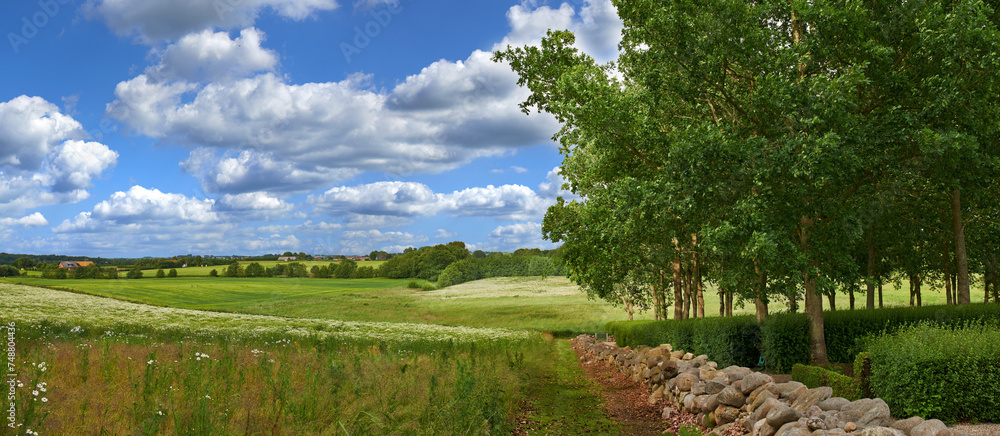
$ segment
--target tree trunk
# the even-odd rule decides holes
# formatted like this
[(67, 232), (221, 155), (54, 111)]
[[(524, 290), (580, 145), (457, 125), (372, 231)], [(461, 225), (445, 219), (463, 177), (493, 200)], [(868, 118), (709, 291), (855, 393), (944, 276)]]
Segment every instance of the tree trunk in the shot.
[[(660, 294), (658, 286), (654, 285), (651, 290), (652, 295), (654, 302), (654, 320), (658, 321), (661, 320), (661, 307)], [(623, 299), (624, 301), (624, 294)]]
[(922, 280), (919, 274), (915, 274), (915, 278), (916, 282), (915, 289), (917, 307), (922, 307), (922, 291), (921, 293)]
[(733, 297), (734, 295), (732, 290), (730, 290), (726, 292), (726, 316), (733, 316)]
[(832, 311), (836, 311), (836, 292), (832, 292), (828, 294), (827, 295), (830, 306), (830, 310)]
[(855, 285), (853, 284), (848, 287), (849, 295), (849, 309), (851, 310), (855, 310)]
[(692, 242), (694, 247), (693, 254), (693, 263), (692, 268), (694, 293), (696, 309), (696, 316), (699, 318), (705, 318), (705, 312), (702, 277), (701, 270), (701, 265), (699, 253), (697, 234), (692, 234)]
[(915, 281), (911, 273), (909, 276), (909, 307), (915, 307)]
[[(805, 292), (805, 311), (809, 321), (809, 333), (812, 362), (817, 365), (829, 364), (825, 339), (822, 296), (816, 292), (817, 278), (811, 271), (807, 270), (803, 277)], [(801, 220), (800, 235), (800, 248), (807, 254), (811, 251), (808, 242), (810, 235), (809, 230), (815, 221), (804, 216)], [(809, 267), (816, 268), (819, 263), (814, 260)]]
[(758, 274), (759, 280), (757, 284), (757, 295), (754, 301), (755, 305), (757, 322), (760, 323), (768, 317), (768, 306), (765, 300), (767, 295), (767, 277), (766, 272), (759, 268), (759, 265), (755, 265), (755, 269)]
[(725, 316), (726, 311), (725, 310), (725, 291), (723, 291), (720, 286), (719, 293), (720, 304), (719, 307), (719, 315), (720, 317)]
[(878, 308), (881, 309), (883, 308), (883, 285), (880, 280), (877, 285), (878, 295)]
[(690, 267), (684, 269), (684, 288), (685, 296), (684, 315), (684, 319), (690, 319), (693, 300), (692, 277), (692, 272)]
[(867, 266), (867, 294), (866, 309), (875, 309), (875, 250), (870, 231), (867, 237), (867, 249), (868, 253)]
[(989, 263), (992, 274), (992, 284), (993, 302), (999, 304), (1000, 304), (1000, 287), (998, 287), (998, 282), (1000, 282), (998, 279), (996, 261), (995, 257), (990, 259)]
[(627, 312), (628, 320), (631, 321), (633, 320), (633, 308), (631, 304), (628, 300), (625, 295), (622, 295), (621, 298), (626, 311)]
[(964, 233), (964, 225), (962, 217), (961, 205), (960, 190), (956, 189), (951, 192), (950, 199), (951, 199), (953, 227), (955, 242), (955, 257), (957, 273), (957, 287), (956, 292), (957, 304), (964, 305), (969, 305), (971, 301), (970, 285), (968, 269), (968, 263)]
[(955, 304), (952, 298), (951, 275), (950, 276), (951, 269), (950, 254), (946, 239), (942, 244), (942, 261), (945, 291), (946, 297), (946, 304), (951, 305)]
[(683, 319), (683, 304), (684, 306), (683, 289), (681, 276), (680, 257), (675, 257), (673, 264), (673, 272), (674, 278), (673, 282), (674, 298), (674, 319), (679, 320)]
[(789, 296), (789, 300), (788, 304), (789, 308), (789, 312), (794, 313), (796, 313), (798, 308), (797, 297), (797, 293), (794, 293)]

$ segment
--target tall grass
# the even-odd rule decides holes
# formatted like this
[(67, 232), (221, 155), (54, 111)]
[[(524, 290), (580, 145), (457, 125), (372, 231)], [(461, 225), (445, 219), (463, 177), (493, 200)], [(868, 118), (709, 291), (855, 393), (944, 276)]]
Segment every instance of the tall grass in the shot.
[(444, 342), (397, 347), (391, 343), (363, 346), (330, 339), (282, 339), (262, 341), (256, 338), (206, 341), (203, 337), (179, 336), (177, 331), (159, 332), (153, 329), (143, 332), (122, 333), (81, 328), (67, 330), (47, 324), (23, 324), (17, 329), (17, 429), (3, 428), (0, 434), (23, 434), (27, 431), (51, 434), (509, 434), (525, 381), (522, 377), (525, 353), (544, 353), (549, 345), (539, 338), (485, 344)]

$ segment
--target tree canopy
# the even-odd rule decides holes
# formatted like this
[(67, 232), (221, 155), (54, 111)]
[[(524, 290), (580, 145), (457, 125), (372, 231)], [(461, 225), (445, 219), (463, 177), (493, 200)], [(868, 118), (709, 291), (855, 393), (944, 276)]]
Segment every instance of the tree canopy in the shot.
[[(521, 109), (552, 113), (563, 126), (555, 135), (564, 156), (561, 172), (569, 189), (583, 201), (559, 201), (546, 212), (542, 233), (553, 241), (564, 241), (563, 256), (571, 275), (596, 296), (626, 304), (651, 304), (660, 310), (673, 299), (676, 317), (690, 316), (692, 302), (703, 317), (702, 277), (715, 282), (721, 290), (765, 309), (767, 299), (804, 297), (814, 361), (826, 362), (821, 297), (885, 278), (876, 268), (891, 251), (910, 263), (921, 245), (943, 246), (942, 270), (954, 270), (956, 303), (969, 302), (968, 254), (965, 225), (981, 220), (995, 222), (997, 203), (982, 201), (995, 191), (998, 167), (997, 85), (1000, 78), (1000, 43), (995, 6), (976, 1), (874, 2), (840, 1), (786, 2), (613, 0), (624, 23), (618, 61), (603, 65), (576, 49), (573, 33), (551, 29), (539, 46), (511, 47), (495, 53), (494, 60), (508, 63), (531, 92)], [(895, 216), (878, 207), (915, 203), (921, 205), (905, 216)]]

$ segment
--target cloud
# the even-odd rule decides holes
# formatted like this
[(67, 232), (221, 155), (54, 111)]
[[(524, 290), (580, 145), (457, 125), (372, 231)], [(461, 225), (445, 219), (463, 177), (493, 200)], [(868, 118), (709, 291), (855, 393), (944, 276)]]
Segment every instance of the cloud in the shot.
[(484, 216), (510, 220), (520, 220), (540, 217), (551, 202), (540, 197), (529, 188), (521, 185), (506, 185), (469, 188), (447, 194), (435, 193), (428, 186), (414, 182), (398, 182), (379, 182), (351, 187), (335, 187), (322, 194), (310, 196), (308, 200), (320, 211), (336, 215), (354, 214), (405, 217), (409, 218), (447, 213), (454, 216)]
[(567, 199), (578, 199), (580, 198), (570, 191), (562, 188), (566, 182), (560, 173), (560, 167), (555, 167), (547, 173), (546, 180), (539, 185), (539, 194), (546, 198), (555, 198), (561, 196)]
[(540, 45), (541, 40), (549, 29), (558, 30), (571, 30), (577, 37), (574, 46), (593, 57), (600, 62), (608, 62), (617, 58), (617, 47), (621, 40), (621, 33), (624, 26), (622, 21), (617, 15), (617, 11), (610, 0), (585, 0), (579, 11), (567, 3), (562, 3), (557, 10), (547, 6), (535, 7), (532, 1), (511, 7), (507, 14), (508, 22), (512, 30), (502, 41), (494, 46), (494, 50), (504, 49), (508, 46)]
[(515, 173), (522, 174), (528, 172), (528, 169), (518, 166), (511, 166), (511, 168)]
[(34, 213), (17, 219), (11, 218), (0, 218), (0, 227), (40, 227), (49, 225), (49, 223), (45, 217), (39, 212)]
[(87, 198), (91, 181), (116, 164), (118, 154), (101, 143), (80, 141), (86, 135), (81, 124), (68, 115), (62, 114), (57, 106), (39, 97), (31, 97), (22, 95), (6, 102), (0, 102), (0, 216), (12, 217), (32, 208), (50, 205), (77, 202)]
[(170, 45), (159, 55), (161, 63), (146, 69), (145, 74), (158, 81), (177, 80), (192, 82), (200, 82), (249, 77), (258, 72), (273, 71), (278, 63), (278, 57), (275, 52), (261, 47), (261, 43), (265, 38), (263, 32), (251, 27), (242, 30), (238, 38), (232, 40), (227, 32), (214, 32), (207, 30), (186, 35), (175, 43)]
[(135, 36), (141, 41), (149, 43), (164, 39), (174, 39), (186, 34), (212, 28), (241, 28), (253, 24), (264, 9), (270, 9), (282, 17), (298, 21), (304, 20), (317, 12), (333, 10), (339, 5), (333, 0), (115, 0), (89, 0), (80, 7), (86, 17), (102, 19), (112, 31), (120, 35)]
[(107, 108), (108, 115), (126, 125), (133, 132), (192, 149), (191, 156), (182, 167), (200, 179), (205, 191), (231, 193), (259, 191), (266, 185), (271, 190), (304, 192), (317, 186), (348, 179), (366, 170), (392, 174), (437, 173), (459, 167), (479, 157), (500, 155), (520, 147), (548, 143), (559, 126), (550, 115), (525, 116), (516, 106), (527, 96), (527, 91), (516, 86), (516, 76), (507, 67), (491, 62), (489, 53), (478, 51), (462, 62), (441, 61), (410, 77), (390, 91), (369, 89), (370, 76), (353, 75), (342, 81), (294, 85), (270, 72), (246, 78), (201, 84), (184, 81), (158, 81), (145, 73), (116, 85), (115, 99)]
[(483, 244), (485, 248), (480, 248), (489, 251), (503, 251), (508, 252), (513, 251), (519, 248), (537, 248), (548, 249), (555, 248), (556, 245), (542, 238), (541, 229), (541, 224), (536, 222), (526, 222), (496, 227), (489, 235), (489, 243)]
[(439, 239), (443, 239), (454, 238), (459, 235), (458, 234), (457, 232), (448, 232), (447, 230), (443, 229), (437, 229), (436, 233), (435, 238)]
[[(340, 248), (344, 254), (366, 254), (376, 249), (389, 252), (400, 252), (407, 247), (411, 247), (429, 241), (426, 237), (404, 232), (384, 232), (377, 230), (359, 230), (357, 231), (346, 231), (341, 234), (340, 241)], [(385, 245), (390, 242), (392, 245)]]
[(200, 200), (173, 193), (164, 193), (156, 189), (148, 189), (141, 186), (133, 186), (126, 192), (115, 192), (110, 198), (95, 205), (93, 209), (93, 217), (104, 220), (113, 221), (119, 224), (149, 222), (165, 222), (210, 223), (219, 221), (218, 214), (213, 210), (214, 200)]

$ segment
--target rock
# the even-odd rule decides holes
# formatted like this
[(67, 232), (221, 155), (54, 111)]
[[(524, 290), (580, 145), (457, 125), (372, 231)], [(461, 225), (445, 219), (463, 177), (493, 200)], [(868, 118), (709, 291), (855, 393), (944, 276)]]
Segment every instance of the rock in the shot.
[(675, 388), (681, 391), (691, 391), (693, 384), (698, 381), (698, 377), (689, 373), (685, 373), (679, 375), (673, 379), (675, 384)]
[(947, 426), (942, 421), (935, 419), (930, 420), (926, 420), (912, 428), (909, 434), (911, 436), (937, 436), (941, 430), (947, 429)]
[(756, 408), (754, 408), (751, 414), (751, 419), (755, 422), (766, 417), (769, 411), (774, 407), (778, 405), (783, 404), (778, 399), (771, 397), (773, 398), (769, 398), (761, 404)]
[(722, 371), (731, 381), (735, 382), (741, 380), (753, 372), (748, 368), (733, 365), (723, 369)]
[(775, 436), (810, 436), (812, 432), (802, 423), (798, 422), (792, 422), (786, 424), (779, 429), (775, 434)]
[(838, 411), (845, 405), (851, 402), (845, 398), (841, 397), (833, 397), (820, 402), (816, 405), (825, 411), (834, 410)]
[(663, 420), (668, 420), (672, 418), (674, 416), (680, 412), (672, 407), (664, 407), (661, 416)]
[(766, 416), (767, 423), (772, 427), (779, 429), (784, 425), (790, 422), (796, 421), (801, 417), (801, 413), (784, 404), (778, 404), (771, 408), (768, 412)]
[(805, 390), (805, 392), (797, 396), (792, 405), (793, 408), (804, 413), (812, 406), (831, 397), (833, 392), (832, 388), (824, 386), (818, 388)]
[(696, 396), (692, 394), (687, 394), (683, 399), (683, 410), (690, 412), (694, 412), (694, 400)]
[(717, 395), (702, 395), (695, 398), (694, 405), (697, 410), (701, 412), (710, 412), (716, 409), (720, 405), (717, 399)]
[(709, 381), (721, 376), (725, 375), (719, 371), (707, 366), (702, 366), (699, 371), (699, 375), (700, 379), (705, 381)]
[(705, 384), (705, 394), (717, 394), (721, 392), (726, 388), (725, 384), (715, 381), (711, 381)]
[(899, 430), (878, 426), (874, 427), (869, 427), (865, 428), (854, 434), (861, 436), (907, 436)]
[(739, 417), (740, 413), (739, 409), (732, 407), (724, 405), (719, 405), (717, 409), (715, 409), (715, 419), (717, 424), (725, 424), (735, 422)]
[(759, 396), (763, 394), (764, 391), (769, 392), (771, 397), (778, 398), (779, 394), (776, 385), (773, 383), (767, 383), (752, 392), (747, 398), (747, 402), (753, 404), (758, 404), (765, 400), (758, 400)]
[(912, 435), (912, 431), (917, 425), (921, 424), (924, 420), (920, 416), (915, 416), (910, 418), (902, 420), (895, 421), (890, 427), (901, 431), (908, 435)]
[(819, 418), (823, 415), (823, 411), (819, 407), (814, 405), (815, 406), (812, 406), (804, 412), (805, 416), (810, 417), (815, 417)]
[(712, 430), (709, 434), (713, 436), (721, 436), (725, 434), (733, 424), (731, 423), (727, 423), (729, 424), (724, 424), (717, 427)]
[(874, 400), (870, 399), (861, 399), (850, 403), (843, 406), (837, 416), (839, 420), (845, 423), (848, 422), (858, 422), (864, 413), (874, 407)]
[(891, 417), (891, 413), (889, 408), (885, 401), (877, 398), (873, 400), (872, 405), (856, 422), (860, 427), (871, 427), (875, 426), (880, 427), (890, 426), (894, 421)]
[(777, 396), (769, 391), (765, 390), (758, 395), (753, 401), (750, 405), (751, 410), (755, 410), (768, 399), (777, 399)]
[(723, 404), (737, 408), (742, 407), (746, 402), (746, 398), (742, 393), (731, 386), (726, 386), (718, 395), (718, 400), (720, 404)]
[(849, 422), (844, 425), (844, 430), (849, 433), (857, 430), (857, 425), (853, 422)]
[(757, 372), (753, 372), (742, 377), (742, 381), (741, 392), (746, 395), (747, 395), (764, 385), (774, 380), (770, 376)]
[(710, 413), (702, 413), (696, 416), (697, 421), (702, 427), (709, 428), (713, 428), (716, 424), (714, 416)]
[(665, 379), (671, 379), (677, 376), (679, 372), (678, 364), (678, 360), (670, 360), (659, 363), (661, 373)]
[(805, 387), (805, 385), (799, 382), (793, 381), (788, 382), (776, 384), (777, 389), (780, 397), (784, 397), (787, 398), (790, 393), (800, 388), (801, 387)]
[(820, 430), (826, 430), (827, 428), (825, 422), (821, 418), (817, 417), (811, 417), (806, 420), (806, 425), (811, 431)]
[(684, 360), (692, 360), (694, 357), (695, 356), (691, 353), (686, 353), (682, 355), (681, 359)]
[(695, 395), (705, 395), (706, 393), (705, 386), (706, 388), (706, 383), (704, 382), (695, 382), (697, 383), (693, 383), (690, 392)]
[(655, 390), (653, 392), (648, 399), (648, 404), (652, 406), (656, 404), (662, 396), (664, 390), (664, 386), (660, 386)]
[(802, 386), (786, 394), (785, 397), (790, 403), (794, 403), (799, 397), (809, 391), (808, 387)]
[(767, 427), (772, 435), (776, 431), (768, 425), (765, 419), (761, 419), (754, 422), (754, 424), (750, 427), (752, 436), (758, 436), (764, 434), (763, 428)]
[(671, 359), (674, 360), (681, 360), (685, 355), (684, 351), (678, 350), (674, 351), (673, 350), (670, 354)]

